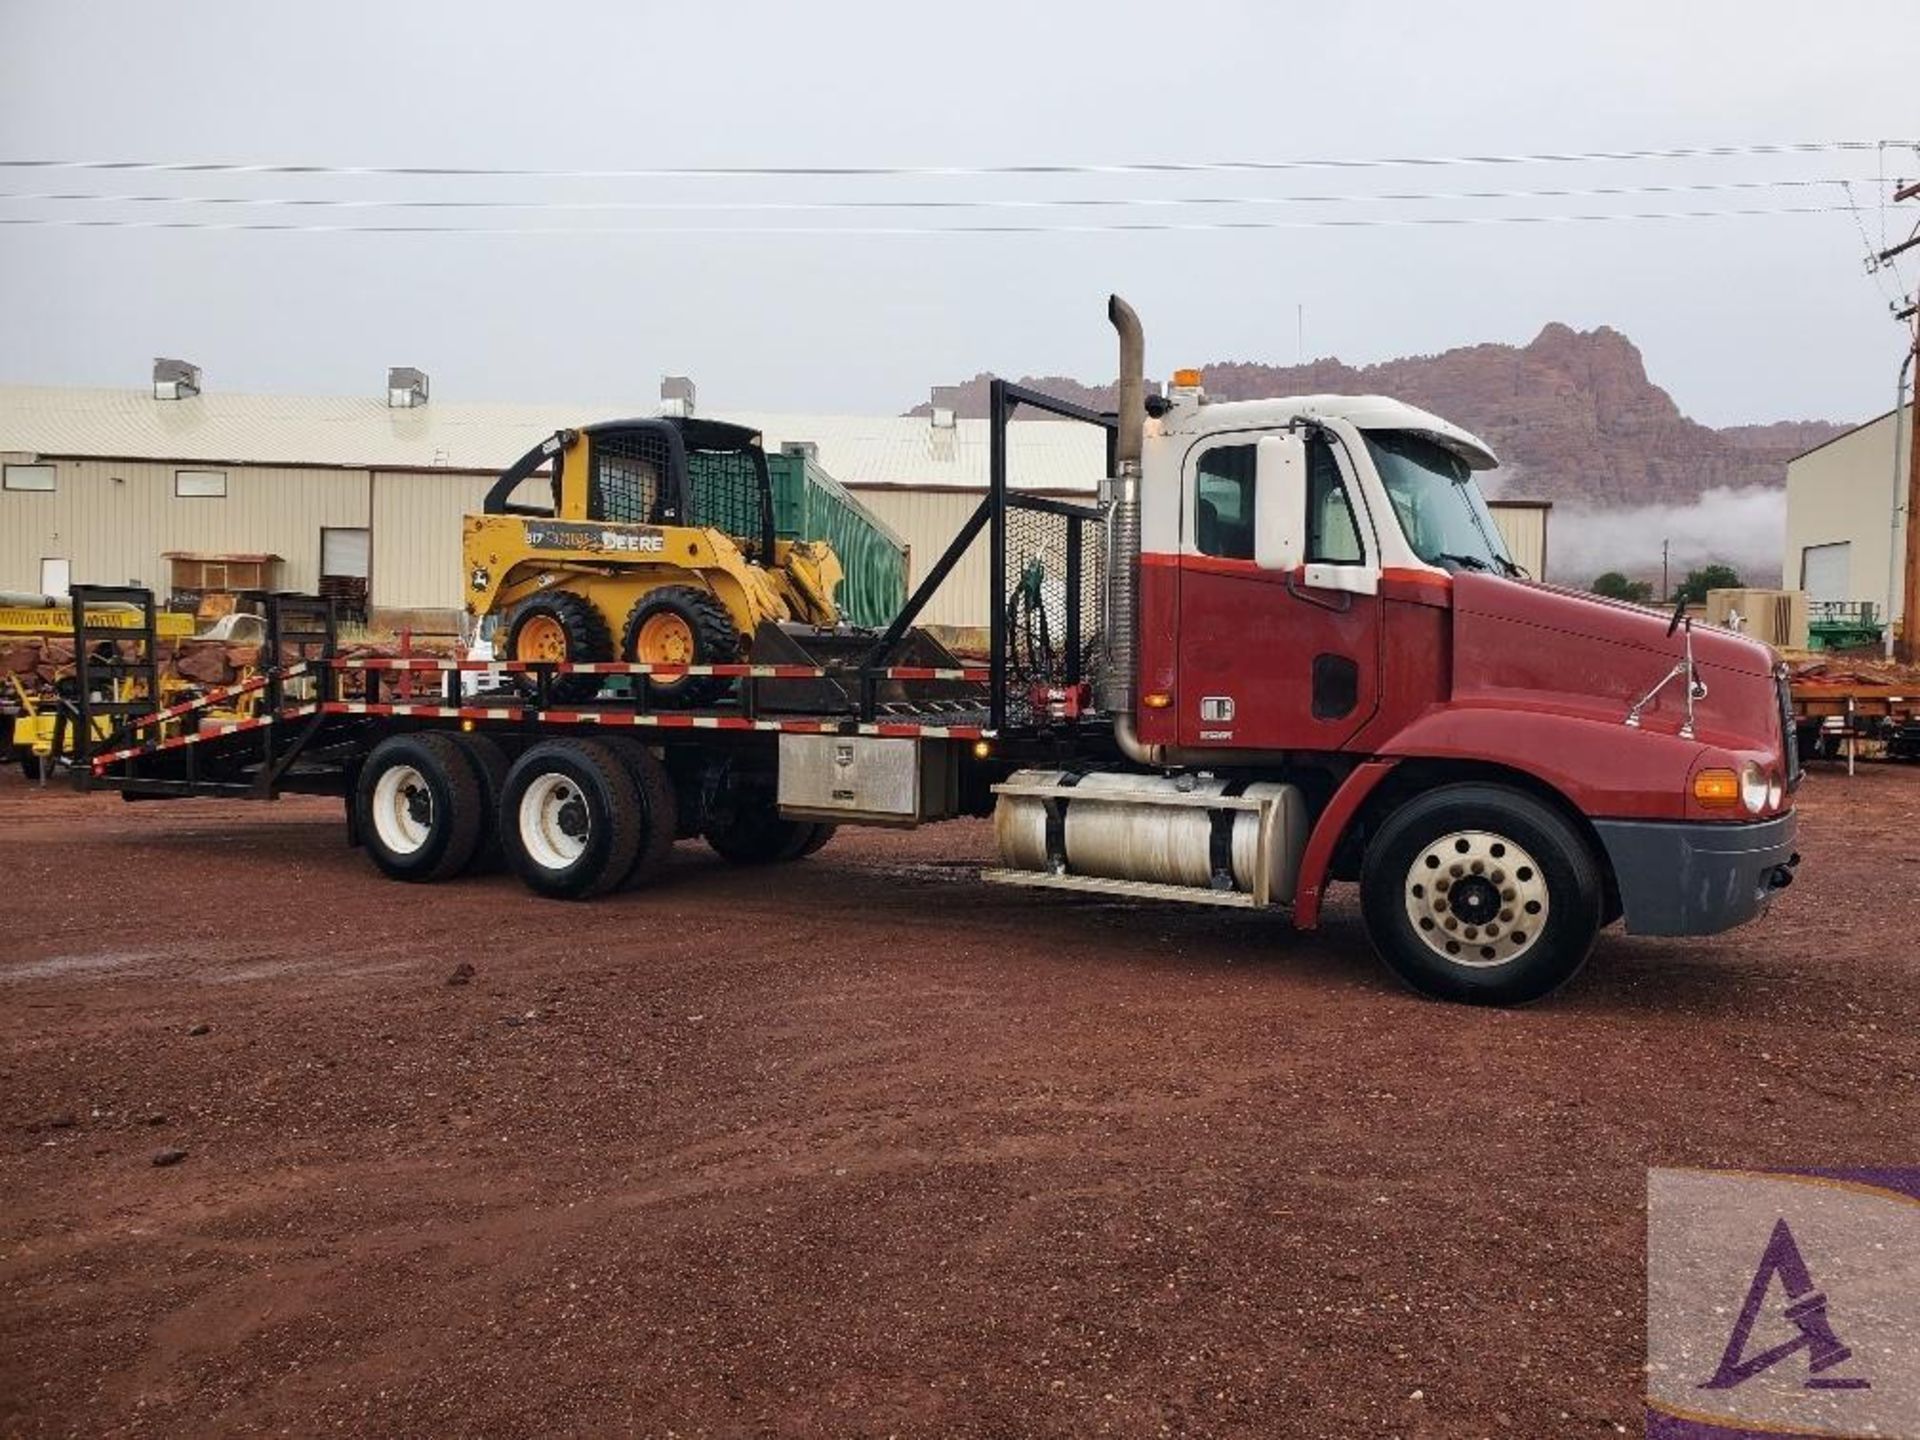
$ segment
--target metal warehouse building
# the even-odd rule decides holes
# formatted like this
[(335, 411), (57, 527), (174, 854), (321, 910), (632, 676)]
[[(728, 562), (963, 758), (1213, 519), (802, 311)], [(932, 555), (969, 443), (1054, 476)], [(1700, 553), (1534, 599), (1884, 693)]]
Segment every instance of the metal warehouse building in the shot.
[(1904, 506), (1910, 450), (1909, 410), (1902, 406), (1791, 459), (1787, 473), (1786, 519), (1782, 573), (1784, 585), (1804, 589), (1813, 603), (1871, 603), (1880, 617), (1892, 618), (1899, 608), (1894, 589), (1904, 554)]
[[(191, 367), (157, 368), (154, 390), (0, 387), (0, 589), (62, 592), (70, 580), (145, 584), (169, 594), (185, 572), (217, 587), (225, 560), (252, 557), (271, 568), (265, 582), (288, 590), (363, 589), (377, 622), (448, 626), (461, 603), (460, 516), (478, 508), (493, 477), (557, 429), (651, 411), (652, 407), (428, 403), (424, 375), (396, 370), (386, 398), (260, 396), (203, 392)], [(914, 584), (934, 564), (986, 490), (988, 424), (939, 411), (932, 417), (779, 415), (728, 410), (714, 416), (760, 429), (770, 452), (795, 443), (813, 445), (818, 463), (910, 547)], [(1009, 468), (1020, 489), (1090, 497), (1104, 468), (1104, 438), (1087, 426), (1037, 420), (1011, 427)], [(921, 618), (934, 625), (984, 625), (987, 619), (986, 542), (981, 539)], [(1536, 575), (1545, 575), (1547, 507), (1541, 502), (1497, 502), (1494, 513), (1516, 559)]]

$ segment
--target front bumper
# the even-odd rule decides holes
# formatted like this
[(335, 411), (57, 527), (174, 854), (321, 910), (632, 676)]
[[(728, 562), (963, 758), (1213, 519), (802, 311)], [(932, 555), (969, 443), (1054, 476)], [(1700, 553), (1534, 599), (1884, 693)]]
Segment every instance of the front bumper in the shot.
[(1794, 812), (1767, 820), (1741, 823), (1597, 820), (1593, 822), (1613, 867), (1628, 933), (1657, 936), (1714, 934), (1741, 925), (1763, 913), (1773, 893), (1789, 884), (1800, 858), (1794, 849), (1797, 821)]

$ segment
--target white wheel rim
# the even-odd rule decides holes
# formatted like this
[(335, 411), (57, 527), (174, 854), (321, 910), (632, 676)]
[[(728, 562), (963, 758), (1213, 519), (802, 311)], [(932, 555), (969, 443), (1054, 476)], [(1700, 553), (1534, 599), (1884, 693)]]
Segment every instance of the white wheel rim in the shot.
[(1459, 831), (1435, 839), (1415, 856), (1404, 881), (1405, 908), (1415, 933), (1433, 953), (1449, 964), (1479, 969), (1512, 963), (1537, 945), (1550, 913), (1549, 893), (1540, 866), (1529, 852), (1506, 836), (1484, 831)]
[(412, 766), (396, 765), (383, 772), (376, 783), (372, 807), (373, 825), (380, 841), (391, 853), (410, 856), (427, 843), (433, 828), (433, 796), (422, 774)]
[(565, 774), (549, 773), (536, 777), (523, 794), (519, 807), (519, 832), (526, 852), (541, 867), (555, 871), (567, 869), (584, 853), (591, 833), (591, 817), (578, 785)]

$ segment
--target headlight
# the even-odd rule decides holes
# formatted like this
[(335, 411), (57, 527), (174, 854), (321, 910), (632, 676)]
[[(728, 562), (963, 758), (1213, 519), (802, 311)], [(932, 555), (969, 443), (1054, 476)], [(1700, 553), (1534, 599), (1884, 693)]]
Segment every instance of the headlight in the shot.
[(1770, 788), (1770, 782), (1767, 773), (1758, 763), (1749, 761), (1740, 770), (1740, 801), (1749, 814), (1758, 814), (1766, 806)]
[(1784, 785), (1777, 775), (1770, 778), (1767, 797), (1767, 805), (1770, 810), (1777, 810), (1782, 806), (1785, 794)]

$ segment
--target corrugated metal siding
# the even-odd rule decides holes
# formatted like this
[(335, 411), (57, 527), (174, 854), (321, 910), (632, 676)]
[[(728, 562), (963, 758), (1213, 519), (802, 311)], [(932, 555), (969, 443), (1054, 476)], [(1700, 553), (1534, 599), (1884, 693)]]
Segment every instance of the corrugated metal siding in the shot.
[[(908, 594), (913, 593), (982, 501), (983, 492), (849, 486), (863, 504), (907, 543), (909, 554)], [(984, 530), (918, 617), (920, 623), (956, 626), (985, 626), (990, 613), (989, 544)]]
[(493, 476), (450, 473), (417, 473), (377, 471), (372, 480), (373, 552), (371, 603), (379, 609), (460, 609), (464, 603), (462, 564), (462, 516), (480, 511)]
[(1803, 586), (1807, 549), (1838, 543), (1849, 545), (1848, 579), (1844, 593), (1832, 598), (1874, 602), (1883, 616), (1899, 609), (1899, 596), (1890, 594), (1889, 585), (1904, 563), (1905, 529), (1890, 525), (1896, 493), (1896, 466), (1903, 497), (1906, 456), (1911, 452), (1907, 410), (1902, 407), (1788, 462), (1782, 568), (1784, 586)]
[(1489, 501), (1489, 508), (1513, 560), (1537, 580), (1547, 579), (1547, 533), (1549, 510), (1541, 506), (1504, 504), (1498, 501)]
[(161, 463), (93, 460), (61, 460), (54, 493), (0, 491), (0, 588), (35, 589), (43, 557), (67, 557), (74, 581), (98, 583), (141, 581), (165, 595), (169, 582), (168, 551), (276, 553), (284, 557), (280, 583), (287, 588), (311, 591), (317, 587), (321, 528), (365, 526), (369, 523), (369, 473), (361, 470), (311, 470), (271, 467), (227, 467), (228, 489), (226, 498), (179, 498), (174, 493), (174, 465)]
[[(144, 460), (237, 465), (339, 466), (373, 470), (410, 468), (500, 472), (557, 429), (653, 412), (654, 401), (607, 405), (529, 405), (441, 402), (413, 409), (389, 409), (382, 398), (250, 395), (217, 391), (181, 401), (155, 401), (147, 390), (0, 386), (0, 450), (55, 456), (121, 456)], [(987, 479), (988, 425), (984, 419), (963, 419), (950, 429), (935, 429), (926, 419), (907, 416), (809, 415), (720, 410), (709, 416), (761, 430), (770, 454), (789, 441), (816, 442), (820, 464), (843, 482), (982, 487)], [(1090, 426), (1023, 420), (1009, 427), (1010, 472), (1016, 487), (1092, 489), (1104, 470), (1104, 436)]]

